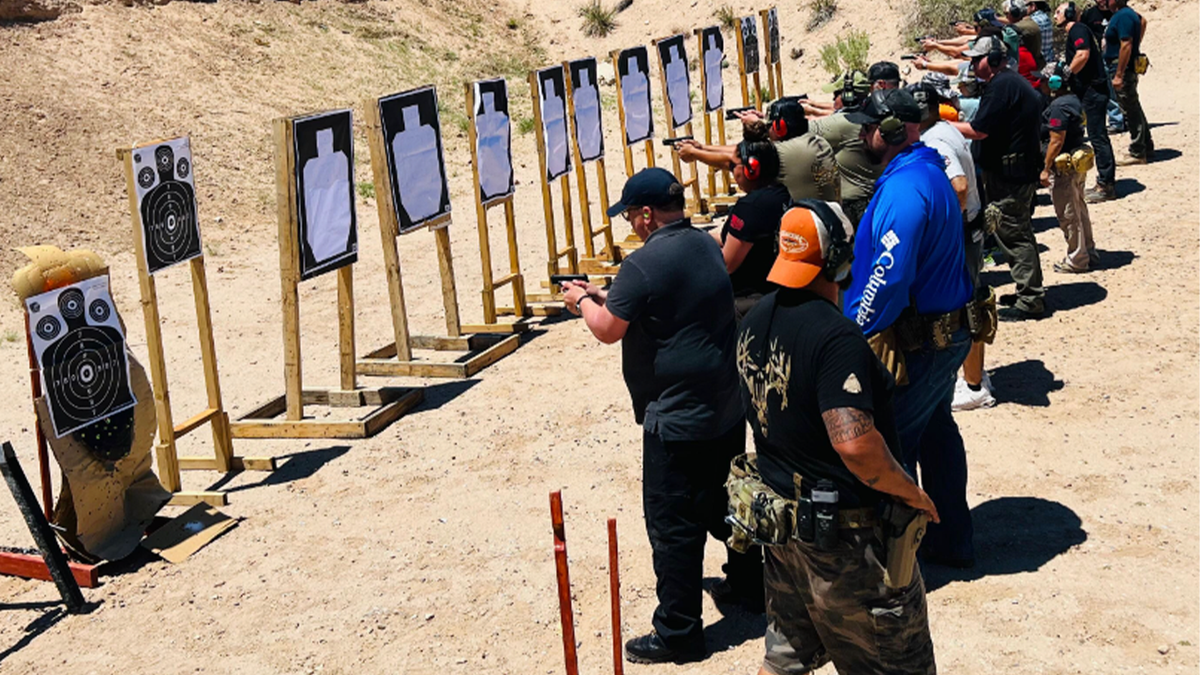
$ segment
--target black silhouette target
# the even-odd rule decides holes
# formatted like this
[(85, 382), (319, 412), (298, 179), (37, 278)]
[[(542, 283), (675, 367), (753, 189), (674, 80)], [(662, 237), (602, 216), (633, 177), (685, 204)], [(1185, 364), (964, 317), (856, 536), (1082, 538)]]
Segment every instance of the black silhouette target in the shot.
[(190, 159), (190, 146), (187, 137), (136, 149), (133, 160), (137, 173), (137, 187), (144, 252), (149, 273), (153, 274), (163, 269), (199, 256), (202, 250)]
[(61, 437), (132, 408), (136, 402), (130, 385), (124, 333), (108, 291), (106, 276), (100, 276), (26, 300), (32, 330), (30, 335), (40, 369), (55, 436)]

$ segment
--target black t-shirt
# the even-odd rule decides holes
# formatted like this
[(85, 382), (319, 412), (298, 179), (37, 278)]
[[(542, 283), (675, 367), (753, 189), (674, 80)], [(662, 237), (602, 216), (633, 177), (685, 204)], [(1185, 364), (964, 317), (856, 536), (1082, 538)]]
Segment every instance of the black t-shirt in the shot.
[(730, 276), (735, 297), (752, 293), (768, 293), (776, 286), (765, 280), (776, 258), (776, 242), (782, 217), (790, 200), (789, 190), (781, 184), (775, 183), (768, 187), (756, 190), (740, 198), (733, 206), (722, 230), (722, 243), (729, 235), (752, 246), (746, 257), (739, 266)]
[(1048, 145), (1051, 132), (1067, 132), (1062, 152), (1072, 152), (1083, 145), (1085, 136), (1082, 105), (1078, 97), (1073, 94), (1064, 94), (1052, 100), (1049, 106), (1043, 114), (1041, 124), (1041, 141), (1043, 149), (1043, 156)]
[(1092, 33), (1095, 38), (1097, 46), (1103, 43), (1104, 34), (1108, 21), (1112, 17), (1112, 12), (1107, 10), (1101, 10), (1096, 6), (1092, 6), (1080, 14), (1078, 23), (1085, 25)]
[[(1026, 79), (1015, 72), (1005, 69), (991, 79), (981, 97), (979, 108), (971, 124), (974, 129), (988, 135), (980, 144), (980, 165), (983, 171), (1002, 175), (1010, 183), (1037, 182), (1043, 164), (1038, 135), (1043, 104), (1043, 98)], [(1006, 161), (1006, 157), (1020, 155)]]
[(665, 440), (708, 440), (729, 431), (741, 418), (734, 353), (736, 334), (732, 288), (719, 247), (709, 234), (693, 228), (687, 219), (661, 226), (622, 263), (607, 296), (606, 306), (613, 315), (630, 323), (622, 344), (623, 375), (631, 396), (636, 419), (647, 432), (659, 434)]
[(1078, 96), (1082, 96), (1090, 88), (1107, 95), (1108, 87), (1106, 75), (1102, 69), (1101, 55), (1098, 44), (1089, 28), (1080, 22), (1075, 22), (1068, 32), (1065, 47), (1065, 62), (1069, 65), (1074, 59), (1077, 53), (1085, 50), (1089, 52), (1088, 60), (1081, 71), (1072, 75), (1070, 82), (1072, 91)]
[(743, 403), (753, 432), (760, 471), (766, 484), (783, 497), (795, 498), (793, 474), (800, 474), (810, 487), (823, 478), (835, 482), (842, 508), (877, 504), (882, 494), (866, 486), (847, 468), (829, 440), (821, 413), (838, 408), (853, 408), (873, 414), (874, 424), (899, 462), (900, 452), (891, 399), (894, 380), (871, 350), (859, 327), (832, 303), (804, 289), (783, 289), (762, 299), (743, 319), (738, 341), (738, 364)]

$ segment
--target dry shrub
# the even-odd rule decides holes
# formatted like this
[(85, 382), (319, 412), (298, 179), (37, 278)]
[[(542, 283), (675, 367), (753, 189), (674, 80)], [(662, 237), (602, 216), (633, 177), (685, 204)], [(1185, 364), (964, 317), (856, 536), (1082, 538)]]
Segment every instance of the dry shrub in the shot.
[(615, 18), (616, 10), (605, 8), (599, 0), (595, 0), (583, 6), (578, 11), (579, 16), (583, 18), (582, 32), (589, 37), (603, 37), (612, 32), (616, 25)]

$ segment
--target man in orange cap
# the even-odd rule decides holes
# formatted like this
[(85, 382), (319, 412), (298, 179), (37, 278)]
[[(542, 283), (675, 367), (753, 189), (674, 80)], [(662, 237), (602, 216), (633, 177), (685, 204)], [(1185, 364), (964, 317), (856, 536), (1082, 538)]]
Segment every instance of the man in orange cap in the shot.
[[(831, 659), (840, 673), (935, 673), (934, 654), (928, 626), (924, 587), (918, 568), (904, 582), (887, 575), (881, 561), (887, 559), (876, 515), (886, 502), (899, 502), (938, 520), (934, 503), (901, 467), (892, 403), (893, 378), (872, 351), (857, 324), (842, 314), (837, 305), (839, 287), (848, 284), (853, 253), (853, 228), (837, 203), (802, 199), (782, 217), (778, 255), (768, 279), (782, 288), (764, 297), (743, 319), (737, 345), (737, 361), (744, 404), (757, 451), (757, 469), (771, 499), (796, 500), (796, 536), (764, 548), (767, 616), (766, 653), (759, 675), (809, 672)], [(819, 502), (815, 527), (803, 528), (805, 507), (810, 515)]]

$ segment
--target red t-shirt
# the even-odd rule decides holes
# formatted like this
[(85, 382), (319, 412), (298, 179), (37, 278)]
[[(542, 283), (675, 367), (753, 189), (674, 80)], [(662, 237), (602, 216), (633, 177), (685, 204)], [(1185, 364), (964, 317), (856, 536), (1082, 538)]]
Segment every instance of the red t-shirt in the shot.
[(1024, 46), (1020, 46), (1018, 52), (1018, 73), (1028, 81), (1036, 89), (1040, 87), (1042, 73), (1037, 69), (1036, 62), (1032, 54)]

